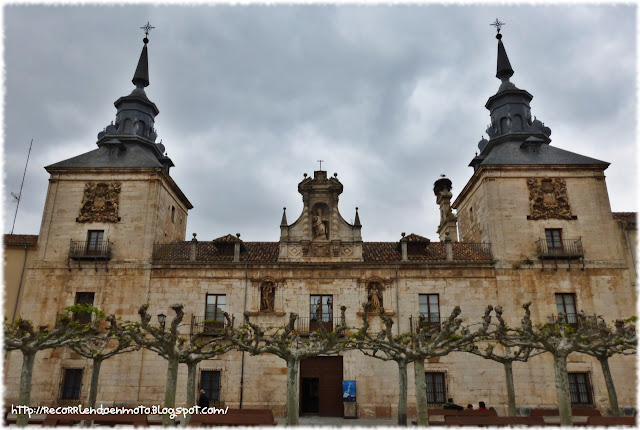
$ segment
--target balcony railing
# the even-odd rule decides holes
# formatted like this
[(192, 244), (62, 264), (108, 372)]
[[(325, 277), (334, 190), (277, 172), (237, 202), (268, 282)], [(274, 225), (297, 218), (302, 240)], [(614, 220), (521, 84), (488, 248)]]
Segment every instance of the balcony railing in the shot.
[(202, 316), (192, 316), (190, 326), (190, 336), (220, 336), (226, 327), (233, 327), (235, 318), (231, 315), (231, 322), (206, 319)]
[(99, 260), (107, 260), (111, 259), (111, 250), (113, 243), (105, 240), (99, 242), (91, 241), (75, 241), (71, 240), (69, 250), (69, 258), (78, 260), (82, 259)]
[(418, 330), (430, 334), (435, 334), (440, 332), (444, 323), (448, 318), (442, 318), (438, 315), (422, 316), (424, 315), (411, 316), (409, 317), (410, 331), (413, 332)]
[(315, 317), (299, 317), (296, 321), (296, 329), (299, 334), (305, 335), (318, 330), (323, 326), (327, 332), (333, 332), (335, 327), (341, 325), (341, 317), (334, 318), (333, 316), (329, 316), (327, 321), (327, 316), (323, 316), (326, 321), (321, 321)]
[(538, 256), (542, 259), (565, 259), (582, 258), (584, 255), (581, 239), (566, 239), (559, 241), (554, 241), (550, 242), (542, 238), (536, 241)]
[(573, 328), (577, 328), (583, 324), (587, 324), (593, 326), (601, 326), (602, 330), (606, 330), (606, 324), (604, 320), (596, 315), (587, 315), (572, 313), (559, 313), (558, 315), (553, 314), (548, 317), (549, 321), (554, 324), (567, 324)]

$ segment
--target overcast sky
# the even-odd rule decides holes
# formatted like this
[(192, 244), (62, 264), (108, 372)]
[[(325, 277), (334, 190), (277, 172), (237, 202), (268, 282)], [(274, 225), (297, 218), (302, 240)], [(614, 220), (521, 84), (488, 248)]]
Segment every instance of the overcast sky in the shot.
[(278, 241), (282, 208), (286, 206), (289, 224), (296, 220), (303, 206), (297, 187), (305, 172), (312, 176), (320, 158), (330, 176), (336, 171), (344, 189), (339, 205), (342, 216), (351, 223), (358, 205), (364, 241), (398, 241), (401, 232), (421, 234), (437, 241), (438, 210), (432, 188), (441, 173), (452, 179), (454, 199), (472, 175), (471, 160), (490, 120), (484, 104), (497, 90), (495, 28), (488, 25), (497, 18), (508, 24), (502, 28), (503, 41), (515, 73), (511, 81), (532, 94), (531, 113), (551, 128), (552, 145), (611, 163), (605, 172), (613, 211), (636, 211), (636, 8), (631, 6), (378, 5), (244, 6), (17, 6), (4, 7), (4, 233), (10, 233), (16, 205), (9, 193), (18, 193), (30, 140), (34, 142), (14, 233), (38, 235), (48, 182), (44, 166), (96, 149), (97, 134), (115, 118), (114, 101), (132, 91), (131, 79), (141, 51), (144, 34), (140, 27), (149, 21), (156, 28), (150, 32), (149, 55), (150, 85), (145, 92), (160, 110), (155, 127), (175, 165), (170, 174), (194, 206), (188, 215), (187, 238), (195, 231), (201, 241), (239, 232), (245, 241)]

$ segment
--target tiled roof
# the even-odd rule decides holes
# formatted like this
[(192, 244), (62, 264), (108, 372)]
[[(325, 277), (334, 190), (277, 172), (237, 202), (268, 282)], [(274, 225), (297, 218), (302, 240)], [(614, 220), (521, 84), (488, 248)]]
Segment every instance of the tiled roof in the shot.
[(230, 234), (227, 234), (227, 235), (214, 239), (213, 242), (220, 243), (234, 243), (238, 241), (242, 242), (239, 238)]
[(404, 240), (408, 242), (430, 242), (430, 238), (429, 240), (428, 238), (412, 233), (403, 238), (402, 240)]
[(616, 220), (630, 222), (635, 224), (637, 219), (637, 212), (613, 212), (613, 218)]
[[(155, 246), (153, 260), (157, 262), (187, 262), (191, 260), (192, 247), (194, 243), (196, 247), (195, 262), (233, 262), (233, 256), (222, 254), (213, 242), (194, 242), (187, 241)], [(363, 242), (363, 258), (365, 263), (389, 263), (401, 261), (401, 254), (399, 242)], [(279, 252), (279, 242), (244, 242), (244, 248), (240, 255), (240, 262), (263, 263), (276, 263)], [(453, 261), (483, 261), (488, 262), (492, 260), (488, 244), (474, 244), (453, 242)], [(424, 250), (419, 254), (412, 254), (408, 256), (409, 261), (417, 262), (424, 261), (446, 261), (446, 253), (445, 242), (432, 242), (425, 245)]]
[(23, 245), (32, 246), (37, 245), (38, 239), (38, 235), (11, 234), (4, 234), (4, 245), (18, 245), (25, 246)]

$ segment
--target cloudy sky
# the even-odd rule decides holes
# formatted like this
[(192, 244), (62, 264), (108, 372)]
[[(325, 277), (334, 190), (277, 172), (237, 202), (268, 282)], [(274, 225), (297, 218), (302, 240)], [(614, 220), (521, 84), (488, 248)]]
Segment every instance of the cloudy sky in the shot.
[(330, 175), (336, 172), (344, 187), (339, 206), (343, 217), (350, 222), (359, 206), (364, 241), (396, 241), (402, 232), (422, 234), (435, 241), (439, 214), (431, 186), (444, 173), (453, 181), (454, 199), (473, 173), (468, 165), (490, 120), (484, 102), (497, 91), (495, 28), (488, 25), (498, 17), (504, 23), (503, 40), (515, 73), (511, 81), (534, 96), (531, 113), (552, 129), (552, 145), (612, 163), (606, 172), (613, 211), (636, 211), (636, 7), (603, 5), (506, 6), (502, 5), (444, 6), (435, 4), (399, 6), (298, 5), (206, 6), (12, 6), (4, 8), (4, 234), (11, 231), (16, 204), (9, 193), (18, 193), (30, 140), (34, 142), (14, 233), (38, 234), (48, 182), (45, 166), (94, 149), (97, 134), (116, 117), (113, 102), (133, 89), (131, 80), (142, 46), (142, 24), (153, 24), (149, 46), (150, 85), (145, 92), (160, 110), (155, 126), (174, 164), (171, 174), (195, 207), (188, 215), (187, 237), (196, 231), (201, 241), (239, 232), (246, 241), (277, 241), (283, 206), (291, 224), (303, 209), (297, 186), (305, 173), (312, 175), (320, 159)]

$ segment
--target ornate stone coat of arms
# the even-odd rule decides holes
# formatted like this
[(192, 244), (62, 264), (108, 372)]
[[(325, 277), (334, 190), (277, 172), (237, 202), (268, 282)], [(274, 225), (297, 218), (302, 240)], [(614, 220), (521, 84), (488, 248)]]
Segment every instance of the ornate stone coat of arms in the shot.
[(531, 217), (532, 220), (541, 219), (572, 219), (571, 211), (568, 200), (565, 180), (561, 178), (529, 178), (528, 182)]
[(83, 199), (79, 215), (76, 219), (77, 222), (110, 222), (114, 223), (119, 221), (118, 212), (119, 195), (121, 190), (121, 182), (100, 182), (96, 183), (92, 182), (88, 182), (85, 186)]

